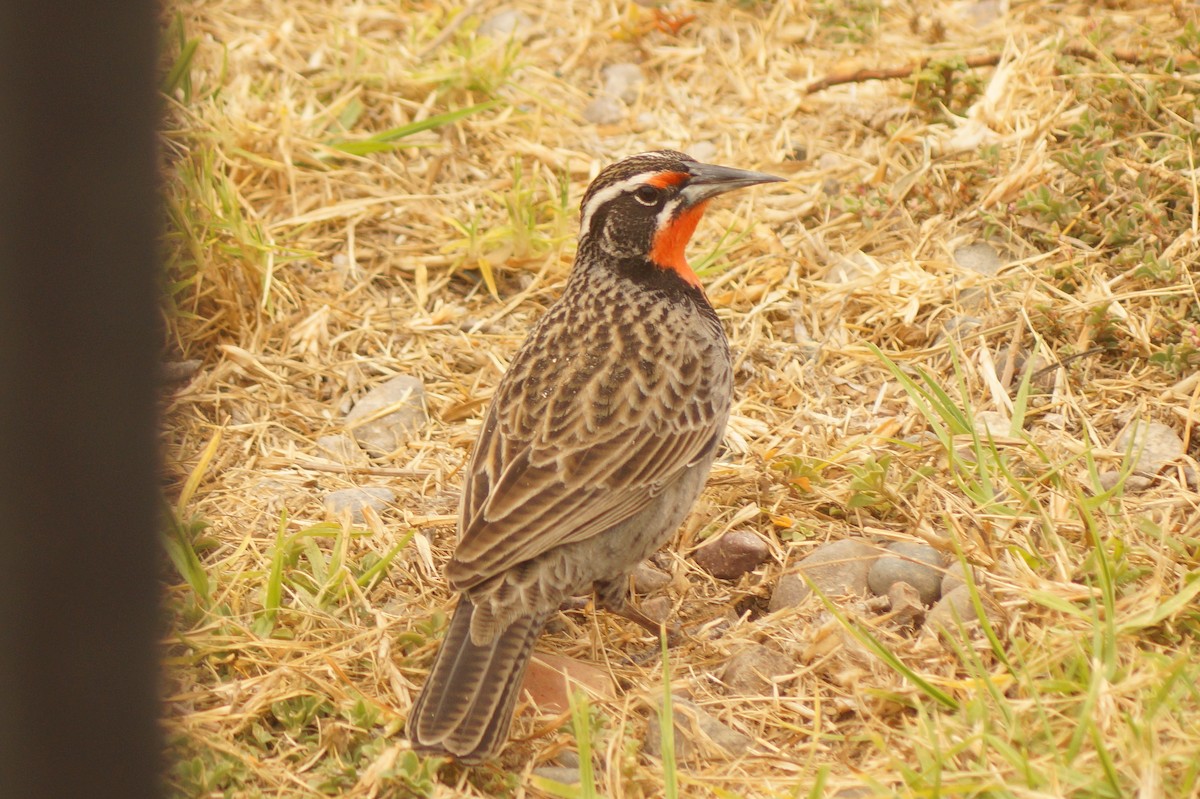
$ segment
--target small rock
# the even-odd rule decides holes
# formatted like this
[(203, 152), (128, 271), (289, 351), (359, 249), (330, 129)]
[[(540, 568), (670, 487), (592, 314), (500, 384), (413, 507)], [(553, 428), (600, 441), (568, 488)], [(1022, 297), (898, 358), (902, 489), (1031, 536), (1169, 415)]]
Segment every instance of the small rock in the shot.
[(563, 766), (547, 765), (534, 768), (532, 772), (535, 775), (565, 785), (574, 785), (580, 783), (580, 771), (578, 767), (572, 768)]
[(782, 653), (768, 648), (760, 644), (755, 644), (737, 653), (728, 661), (721, 677), (727, 693), (742, 696), (770, 696), (773, 691), (773, 679), (790, 673), (794, 669), (790, 659)]
[(671, 577), (667, 574), (646, 562), (641, 562), (634, 570), (632, 575), (633, 583), (633, 589), (637, 594), (645, 595), (661, 589), (671, 583)]
[(477, 35), (503, 39), (525, 39), (532, 35), (533, 22), (528, 15), (519, 10), (511, 9), (505, 9), (490, 17), (481, 24), (477, 31)]
[(1193, 491), (1200, 491), (1200, 470), (1190, 465), (1183, 466), (1183, 474), (1184, 480), (1188, 488)]
[(868, 592), (868, 575), (872, 564), (879, 555), (878, 548), (859, 539), (845, 539), (822, 545), (793, 566), (782, 576), (771, 597), (769, 608), (771, 612), (798, 605), (809, 595), (810, 589), (805, 576), (831, 599), (850, 595), (865, 596)]
[(1131, 473), (1125, 476), (1122, 483), (1123, 471), (1107, 470), (1098, 473), (1097, 478), (1102, 491), (1110, 491), (1120, 483), (1124, 493), (1140, 493), (1149, 489), (1154, 484), (1154, 479), (1148, 476)]
[(374, 388), (358, 400), (345, 418), (346, 428), (363, 448), (374, 455), (387, 455), (402, 446), (412, 434), (426, 424), (428, 419), (424, 404), (424, 387), (420, 380), (410, 376), (402, 375), (393, 378)]
[(1011, 434), (1012, 420), (997, 411), (980, 411), (975, 414), (973, 420), (975, 429), (978, 434), (985, 438), (990, 435), (992, 439), (1006, 438)]
[(647, 599), (640, 603), (639, 608), (642, 613), (653, 621), (663, 623), (669, 619), (673, 608), (673, 603), (670, 597), (662, 596)]
[(1155, 474), (1166, 464), (1184, 454), (1185, 448), (1183, 441), (1172, 427), (1161, 423), (1135, 419), (1118, 435), (1113, 448), (1122, 452), (1128, 452), (1135, 460), (1135, 470), (1149, 474)]
[[(961, 622), (969, 628), (978, 624), (978, 619), (971, 598), (969, 586), (964, 584), (957, 587), (942, 598), (927, 615), (925, 627), (932, 632), (942, 635), (953, 635), (957, 637)], [(995, 621), (997, 617), (993, 601), (987, 594), (981, 593), (981, 599), (990, 621)]]
[(351, 464), (364, 465), (368, 462), (368, 458), (352, 437), (344, 434), (322, 436), (316, 440), (316, 445), (325, 455), (331, 459), (344, 464)]
[(592, 696), (609, 697), (613, 696), (613, 684), (607, 671), (593, 664), (569, 656), (538, 652), (532, 657), (523, 678), (521, 693), (544, 713), (561, 713), (569, 709), (571, 695), (582, 687)]
[(626, 112), (624, 104), (617, 98), (606, 93), (600, 93), (583, 109), (583, 116), (586, 121), (598, 125), (606, 125), (617, 124), (625, 118)]
[(735, 579), (756, 568), (769, 557), (769, 546), (754, 532), (734, 530), (726, 533), (717, 539), (702, 546), (692, 555), (692, 559), (700, 566), (718, 579)]
[(324, 498), (324, 505), (329, 514), (337, 516), (349, 511), (353, 523), (361, 523), (365, 520), (363, 513), (364, 508), (369, 507), (378, 512), (385, 510), (396, 498), (393, 491), (385, 487), (368, 487), (352, 488), (329, 492)]
[(830, 796), (830, 799), (873, 799), (879, 795), (877, 792), (870, 788), (863, 786), (852, 786), (844, 788), (838, 790)]
[(939, 598), (943, 563), (941, 554), (929, 545), (911, 542), (895, 542), (887, 546), (888, 553), (878, 558), (871, 567), (868, 579), (868, 584), (872, 592), (880, 596), (886, 596), (894, 582), (905, 582), (911, 585), (918, 591), (922, 603), (929, 606)]
[[(943, 597), (965, 583), (964, 571), (962, 562), (956, 559), (947, 566), (943, 574), (940, 589), (942, 598)], [(978, 582), (972, 569), (972, 579), (977, 585)]]
[(197, 358), (183, 361), (162, 363), (160, 369), (160, 378), (163, 383), (174, 383), (188, 380), (196, 374), (202, 365), (202, 361)]
[(899, 581), (893, 583), (889, 588), (887, 596), (890, 602), (890, 610), (894, 621), (900, 626), (917, 627), (924, 620), (926, 612), (919, 593), (916, 588), (906, 582)]
[[(1024, 377), (1026, 371), (1032, 371), (1031, 386), (1045, 392), (1053, 391), (1055, 380), (1055, 370), (1046, 368), (1050, 366), (1046, 359), (1039, 355), (1031, 358), (1029, 351), (1019, 348), (1013, 358), (1013, 378), (1012, 387), (1014, 391)], [(1007, 344), (998, 348), (992, 358), (999, 376), (1004, 374), (1010, 354), (1010, 348)]]
[(562, 767), (578, 769), (580, 764), (580, 759), (577, 752), (570, 750), (564, 750), (555, 755), (554, 764)]
[[(681, 764), (731, 760), (748, 752), (752, 744), (752, 739), (722, 723), (686, 699), (673, 695), (674, 735), (676, 758)], [(661, 757), (662, 749), (660, 725), (656, 715), (648, 726), (644, 750), (653, 757)]]
[(645, 81), (641, 68), (637, 65), (632, 63), (617, 63), (606, 67), (601, 71), (605, 81), (604, 92), (611, 96), (618, 98), (626, 104), (632, 104), (638, 99), (640, 88)]
[(983, 275), (990, 276), (995, 275), (1004, 263), (996, 250), (989, 244), (982, 242), (958, 248), (952, 253), (957, 265)]

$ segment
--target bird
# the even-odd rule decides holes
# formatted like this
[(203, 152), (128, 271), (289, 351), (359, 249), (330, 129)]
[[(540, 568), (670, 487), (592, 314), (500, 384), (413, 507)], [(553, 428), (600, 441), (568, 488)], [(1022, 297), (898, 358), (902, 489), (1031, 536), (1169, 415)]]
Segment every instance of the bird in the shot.
[(466, 471), (459, 516), (459, 542), (446, 568), (447, 582), (460, 595), (430, 671), (408, 714), (405, 731), (415, 751), (473, 765), (494, 757), (507, 740), (524, 674), (545, 623), (563, 604), (594, 592), (597, 607), (645, 620), (629, 602), (629, 577), (634, 567), (664, 545), (695, 505), (723, 439), (733, 397), (733, 363), (724, 329), (684, 251), (711, 198), (737, 189), (784, 179), (768, 174), (702, 163), (678, 151), (660, 150), (629, 156), (602, 169), (582, 196), (577, 254), (560, 297), (534, 325), (496, 387)]

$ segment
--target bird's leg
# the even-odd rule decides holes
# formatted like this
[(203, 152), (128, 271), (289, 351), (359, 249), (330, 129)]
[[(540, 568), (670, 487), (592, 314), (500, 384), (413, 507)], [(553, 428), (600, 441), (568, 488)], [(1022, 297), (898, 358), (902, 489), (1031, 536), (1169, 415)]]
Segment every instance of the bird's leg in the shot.
[(680, 638), (678, 625), (653, 620), (629, 601), (630, 592), (628, 576), (617, 580), (597, 582), (595, 588), (597, 605), (605, 610), (628, 620), (642, 627), (656, 637), (662, 634), (665, 628), (668, 646), (674, 646), (680, 642)]

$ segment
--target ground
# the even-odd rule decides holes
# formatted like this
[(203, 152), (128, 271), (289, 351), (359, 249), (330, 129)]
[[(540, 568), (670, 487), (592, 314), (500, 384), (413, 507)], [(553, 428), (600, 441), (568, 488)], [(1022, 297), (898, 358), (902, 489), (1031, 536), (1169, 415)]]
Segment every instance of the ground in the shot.
[[(635, 3), (196, 0), (168, 3), (163, 18), (166, 362), (163, 411), (169, 527), (164, 533), (167, 626), (164, 675), (170, 789), (175, 796), (829, 796), (1200, 797), (1200, 504), (1195, 427), (1200, 417), (1200, 202), (1200, 11), (1195, 3), (848, 0)], [(452, 548), (460, 476), (494, 385), (531, 324), (555, 298), (573, 258), (579, 196), (604, 163), (661, 146), (789, 179), (714, 201), (689, 251), (736, 351), (736, 400), (723, 452), (697, 510), (656, 561), (671, 580), (655, 593), (689, 634), (666, 654), (637, 626), (586, 610), (561, 616), (540, 647), (601, 678), (563, 714), (522, 712), (501, 758), (473, 771), (408, 752), (402, 726), (452, 604), (440, 571)], [(771, 612), (768, 602), (786, 569), (822, 544), (849, 538), (925, 543), (976, 568), (972, 606), (991, 609), (987, 626), (941, 638), (882, 603), (817, 598)], [(365, 392), (401, 374), (421, 381), (427, 417), (389, 453), (330, 452), (316, 441), (345, 432), (345, 413)], [(668, 679), (672, 692), (751, 743), (740, 756), (716, 747), (697, 760), (653, 746)], [(731, 580), (712, 577), (690, 555), (727, 532), (748, 532), (767, 545), (766, 563)], [(772, 678), (735, 692), (721, 678), (729, 659), (751, 650), (774, 653)], [(332, 490), (383, 486), (392, 497), (356, 522), (325, 507)]]

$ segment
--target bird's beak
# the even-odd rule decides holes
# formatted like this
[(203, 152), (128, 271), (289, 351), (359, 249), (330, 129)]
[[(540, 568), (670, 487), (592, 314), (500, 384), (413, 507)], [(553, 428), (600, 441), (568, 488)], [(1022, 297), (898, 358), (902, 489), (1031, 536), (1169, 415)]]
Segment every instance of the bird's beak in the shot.
[(784, 178), (763, 173), (701, 163), (693, 163), (688, 165), (689, 178), (680, 192), (688, 208), (722, 193), (758, 184), (784, 181)]

